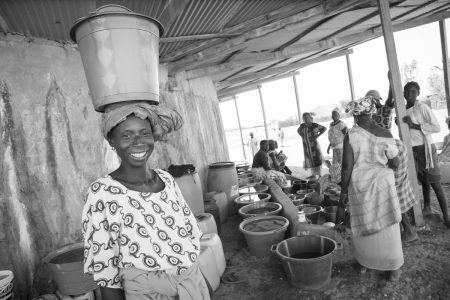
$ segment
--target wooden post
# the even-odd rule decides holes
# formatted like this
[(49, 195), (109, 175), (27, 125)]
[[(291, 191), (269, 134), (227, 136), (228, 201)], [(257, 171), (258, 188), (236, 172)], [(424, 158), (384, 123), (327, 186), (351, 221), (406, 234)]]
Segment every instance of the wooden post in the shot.
[(239, 129), (241, 140), (242, 149), (244, 157), (244, 160), (247, 161), (245, 150), (244, 141), (242, 131), (240, 119), (237, 103), (237, 99), (235, 95), (233, 95), (233, 97), (235, 105), (236, 112), (239, 128)]
[(443, 69), (444, 77), (445, 91), (447, 106), (449, 116), (450, 114), (450, 91), (449, 84), (448, 63), (448, 51), (446, 33), (445, 23), (445, 19), (439, 21), (440, 32), (441, 46), (443, 62)]
[(355, 99), (355, 95), (353, 79), (352, 72), (351, 63), (349, 54), (346, 54), (347, 69), (348, 73), (349, 82), (350, 86), (351, 98), (354, 102)]
[[(418, 189), (419, 185), (418, 184), (416, 171), (410, 136), (410, 132), (408, 126), (402, 120), (406, 114), (405, 102), (403, 97), (401, 80), (397, 57), (392, 25), (391, 20), (388, 0), (378, 0), (378, 3), (384, 38), (389, 69), (391, 71), (393, 94), (395, 101), (396, 113), (399, 120), (399, 130), (400, 136), (408, 151), (408, 176), (412, 187), (416, 196), (422, 195), (420, 194)], [(418, 227), (424, 226), (424, 224), (420, 201), (414, 207), (415, 222)]]
[(294, 88), (296, 101), (297, 107), (298, 117), (299, 125), (302, 121), (301, 111), (299, 97), (298, 87), (296, 79), (296, 74), (293, 74), (292, 79), (293, 77)]
[(269, 139), (269, 137), (267, 125), (265, 110), (263, 100), (262, 91), (262, 87), (261, 85), (257, 85), (259, 93), (261, 106), (263, 115), (264, 124), (266, 139)]

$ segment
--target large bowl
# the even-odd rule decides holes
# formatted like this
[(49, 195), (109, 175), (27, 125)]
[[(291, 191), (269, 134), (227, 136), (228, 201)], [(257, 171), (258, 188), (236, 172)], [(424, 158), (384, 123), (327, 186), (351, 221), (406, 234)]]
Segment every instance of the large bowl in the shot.
[(267, 192), (269, 188), (267, 185), (260, 184), (257, 184), (253, 185), (247, 185), (240, 188), (239, 189), (239, 194), (242, 195), (254, 193), (263, 193)]
[(296, 206), (299, 211), (303, 211), (305, 214), (305, 215), (313, 224), (317, 224), (318, 218), (323, 209), (321, 206), (308, 204), (303, 204)]
[(282, 209), (282, 207), (279, 203), (271, 202), (254, 202), (256, 203), (249, 204), (242, 207), (238, 211), (240, 215), (244, 218), (267, 215), (279, 215)]
[(242, 206), (262, 201), (263, 202), (267, 202), (271, 199), (271, 195), (267, 193), (248, 193), (250, 194), (245, 194), (240, 196), (234, 200), (234, 201), (238, 207), (242, 207)]

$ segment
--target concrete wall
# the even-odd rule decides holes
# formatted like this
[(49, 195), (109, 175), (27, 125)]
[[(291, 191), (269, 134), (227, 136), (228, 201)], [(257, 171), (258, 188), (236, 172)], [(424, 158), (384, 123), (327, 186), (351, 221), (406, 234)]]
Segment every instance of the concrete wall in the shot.
[[(47, 269), (42, 265), (42, 258), (50, 252), (66, 244), (81, 240), (80, 229), (80, 218), (85, 190), (90, 182), (114, 167), (114, 156), (102, 137), (99, 128), (100, 115), (93, 110), (78, 51), (74, 47), (44, 40), (35, 40), (17, 36), (0, 36), (0, 175), (1, 179), (0, 192), (0, 269), (12, 269), (15, 275), (15, 289), (17, 296), (24, 299), (40, 293), (49, 292), (53, 287), (48, 281)], [(216, 93), (212, 83), (208, 78), (186, 81), (181, 73), (175, 78), (168, 78), (166, 68), (160, 66), (160, 86), (161, 102), (176, 108), (182, 114), (186, 125), (166, 143), (158, 143), (149, 163), (151, 167), (165, 168), (171, 164), (191, 163), (198, 167), (201, 178), (205, 183), (208, 163), (228, 160), (228, 156)], [(32, 284), (34, 291), (30, 292)]]

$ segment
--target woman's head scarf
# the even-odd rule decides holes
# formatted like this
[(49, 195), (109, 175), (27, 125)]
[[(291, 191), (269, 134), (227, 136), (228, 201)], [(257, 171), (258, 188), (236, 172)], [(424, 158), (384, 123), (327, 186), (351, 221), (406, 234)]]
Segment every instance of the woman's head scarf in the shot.
[(350, 101), (347, 105), (345, 111), (346, 113), (350, 113), (355, 116), (360, 115), (370, 115), (376, 112), (376, 108), (374, 98), (371, 96), (365, 96), (354, 101)]
[(102, 132), (106, 140), (110, 131), (116, 126), (125, 120), (128, 116), (133, 114), (137, 117), (143, 119), (148, 119), (150, 122), (152, 131), (155, 141), (162, 140), (167, 140), (167, 137), (170, 132), (175, 131), (181, 128), (184, 123), (180, 114), (174, 110), (170, 108), (158, 105), (151, 105), (145, 102), (123, 102), (109, 105), (106, 109), (102, 119)]

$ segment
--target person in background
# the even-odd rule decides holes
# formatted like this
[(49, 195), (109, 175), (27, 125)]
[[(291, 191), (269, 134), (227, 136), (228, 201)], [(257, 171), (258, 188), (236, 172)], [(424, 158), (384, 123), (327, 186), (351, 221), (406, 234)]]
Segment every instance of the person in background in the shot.
[(258, 150), (258, 141), (254, 136), (253, 132), (250, 132), (249, 136), (250, 136), (249, 140), (248, 140), (246, 145), (250, 148), (250, 153), (251, 151), (252, 159), (254, 157)]
[(333, 157), (331, 166), (329, 167), (330, 171), (331, 181), (335, 183), (340, 183), (341, 179), (341, 168), (343, 152), (343, 141), (348, 129), (345, 123), (340, 120), (340, 115), (339, 111), (336, 107), (332, 112), (332, 118), (333, 122), (330, 123), (330, 127), (328, 133), (328, 138), (330, 143), (327, 149), (327, 154), (329, 154), (330, 148), (333, 149)]
[(146, 164), (153, 151), (155, 141), (163, 140), (166, 134), (180, 128), (182, 124), (181, 116), (173, 110), (144, 103), (125, 103), (109, 105), (102, 119), (102, 131), (105, 138), (117, 153), (121, 160), (120, 166), (115, 171), (94, 181), (89, 187), (82, 215), (82, 230), (84, 238), (84, 272), (92, 274), (95, 281), (100, 287), (102, 298), (110, 300), (121, 299), (133, 300), (156, 299), (210, 300), (208, 287), (197, 263), (200, 252), (200, 238), (202, 234), (194, 217), (173, 177), (168, 173), (160, 169), (148, 169)]
[(276, 168), (271, 168), (270, 163), (271, 158), (269, 156), (269, 140), (262, 140), (260, 143), (260, 149), (255, 155), (253, 159), (252, 168), (252, 172), (257, 180), (263, 180), (267, 178), (273, 179), (279, 186), (284, 187), (287, 183), (285, 175), (281, 172), (277, 171)]
[(278, 139), (280, 143), (280, 147), (284, 147), (284, 132), (282, 128), (281, 127), (279, 128)]
[(399, 201), (402, 217), (401, 223), (403, 228), (402, 240), (407, 243), (414, 241), (418, 239), (418, 235), (413, 229), (408, 217), (407, 213), (417, 202), (416, 198), (413, 191), (408, 178), (408, 158), (407, 149), (401, 140), (395, 139), (396, 145), (399, 151), (398, 155), (399, 161), (398, 167), (394, 170), (395, 184)]
[(276, 170), (286, 174), (292, 174), (291, 170), (286, 166), (287, 156), (282, 152), (284, 151), (277, 152), (278, 146), (278, 145), (277, 141), (273, 140), (269, 140), (269, 151), (268, 153), (270, 158), (269, 163), (270, 167)]
[[(391, 130), (392, 120), (392, 113), (394, 109), (394, 100), (392, 95), (391, 83), (389, 89), (388, 97), (384, 105), (379, 102), (383, 99), (380, 94), (377, 90), (369, 90), (365, 96), (372, 96), (375, 102), (376, 107), (377, 111), (371, 116), (377, 125), (383, 128)], [(388, 71), (388, 75), (389, 83), (392, 82), (391, 77), (391, 73), (392, 72)]]
[(432, 214), (430, 196), (431, 187), (434, 190), (443, 214), (444, 224), (450, 228), (450, 220), (448, 215), (446, 199), (440, 181), (440, 172), (436, 148), (432, 141), (431, 134), (440, 132), (440, 127), (438, 121), (430, 108), (425, 104), (417, 100), (420, 93), (420, 85), (416, 82), (412, 81), (407, 83), (404, 87), (403, 93), (406, 100), (406, 115), (402, 120), (409, 126), (411, 138), (418, 179), (422, 186), (424, 202), (424, 206), (423, 210), (424, 216)]
[(400, 269), (404, 262), (400, 231), (401, 211), (396, 189), (393, 169), (399, 166), (398, 149), (390, 131), (380, 127), (373, 120), (371, 116), (376, 110), (372, 97), (368, 96), (351, 102), (347, 106), (346, 112), (351, 112), (355, 119), (356, 126), (350, 129), (344, 139), (343, 152), (341, 192), (337, 214), (336, 229), (342, 230), (345, 213), (345, 207), (348, 206), (352, 235), (353, 256), (361, 266), (360, 272), (364, 273), (367, 268), (389, 272), (390, 280), (395, 281), (399, 280), (401, 273)]
[(297, 131), (300, 136), (302, 137), (304, 154), (304, 169), (311, 169), (312, 175), (321, 175), (322, 155), (320, 145), (316, 139), (323, 134), (327, 129), (323, 126), (313, 122), (313, 118), (311, 114), (307, 112), (302, 115), (304, 123), (300, 125)]
[[(442, 148), (440, 153), (438, 157), (440, 163), (446, 163), (450, 162), (450, 133), (444, 137)], [(448, 129), (450, 129), (450, 117), (447, 117), (445, 121), (445, 122), (447, 125)]]

